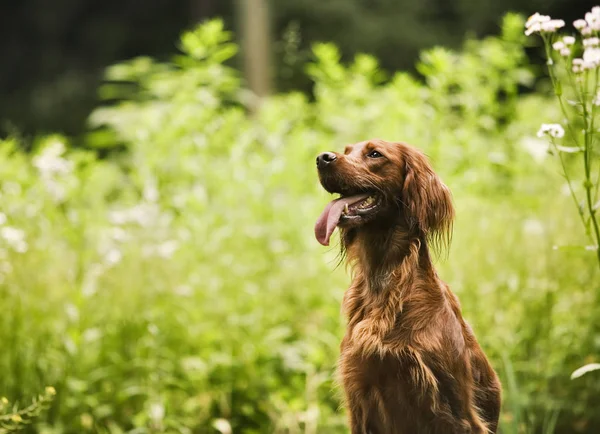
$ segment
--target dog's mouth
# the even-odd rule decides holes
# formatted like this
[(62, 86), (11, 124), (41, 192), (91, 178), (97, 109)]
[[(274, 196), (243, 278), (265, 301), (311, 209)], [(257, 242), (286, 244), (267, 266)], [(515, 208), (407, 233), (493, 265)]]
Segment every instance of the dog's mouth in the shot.
[(359, 223), (378, 209), (381, 203), (381, 197), (372, 193), (362, 193), (358, 194), (345, 196), (343, 195), (339, 198), (334, 200), (328, 204), (318, 219), (315, 226), (315, 235), (318, 241), (323, 245), (328, 246), (330, 238), (336, 227), (340, 225)]

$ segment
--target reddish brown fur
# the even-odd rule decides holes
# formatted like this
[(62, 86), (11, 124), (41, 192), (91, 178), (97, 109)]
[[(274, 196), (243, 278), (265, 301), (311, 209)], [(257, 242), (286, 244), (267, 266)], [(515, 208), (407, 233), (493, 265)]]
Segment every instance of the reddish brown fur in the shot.
[[(375, 216), (360, 223), (340, 224), (342, 245), (353, 271), (353, 280), (344, 297), (343, 308), (348, 320), (347, 330), (342, 342), (339, 363), (339, 375), (344, 389), (352, 434), (496, 433), (500, 407), (500, 383), (468, 324), (463, 320), (458, 299), (438, 276), (432, 264), (428, 246), (433, 242), (448, 242), (454, 214), (450, 192), (433, 171), (426, 157), (416, 149), (405, 144), (371, 140), (346, 147), (345, 154), (334, 154), (338, 157), (331, 168), (320, 170), (320, 179), (326, 190), (347, 195), (360, 191), (376, 191), (382, 198), (382, 206)], [(373, 149), (383, 154), (383, 158), (366, 157)]]

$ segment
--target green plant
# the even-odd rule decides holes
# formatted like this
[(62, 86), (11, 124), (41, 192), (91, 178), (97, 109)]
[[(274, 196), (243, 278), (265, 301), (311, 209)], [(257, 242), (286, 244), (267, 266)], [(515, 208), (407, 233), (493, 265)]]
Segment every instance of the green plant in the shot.
[[(570, 193), (591, 245), (585, 246), (586, 250), (594, 252), (600, 268), (600, 154), (600, 147), (596, 120), (598, 113), (597, 107), (600, 103), (600, 83), (599, 79), (600, 55), (600, 7), (596, 6), (582, 19), (578, 19), (573, 24), (578, 31), (580, 39), (571, 35), (559, 36), (556, 31), (564, 26), (564, 20), (555, 20), (537, 13), (531, 16), (526, 23), (526, 35), (538, 33), (542, 38), (546, 54), (548, 69), (554, 91), (558, 101), (567, 131), (566, 137), (562, 124), (542, 124), (537, 137), (547, 137), (551, 145), (551, 151), (557, 155)], [(598, 363), (589, 363), (572, 372), (571, 378), (575, 379), (588, 372), (599, 369)], [(581, 157), (578, 165), (574, 165), (574, 157)]]
[[(561, 37), (555, 32), (565, 24), (563, 20), (555, 20), (537, 13), (531, 16), (526, 23), (526, 34), (540, 33), (546, 52), (548, 69), (556, 97), (557, 97), (568, 133), (566, 137), (563, 127), (559, 124), (543, 124), (538, 133), (539, 137), (545, 136), (549, 138), (553, 150), (559, 157), (563, 174), (586, 232), (593, 244), (585, 248), (596, 253), (600, 268), (600, 218), (597, 213), (600, 208), (600, 150), (596, 122), (600, 92), (599, 72), (600, 62), (600, 41), (598, 37), (600, 30), (600, 7), (595, 7), (582, 19), (576, 20), (573, 24), (581, 36), (580, 40), (570, 35)], [(581, 157), (579, 166), (573, 169), (568, 154), (576, 154)], [(582, 57), (575, 56), (581, 50)], [(568, 146), (557, 144), (561, 141)]]
[(32, 404), (19, 410), (17, 407), (10, 408), (8, 400), (4, 397), (0, 398), (0, 433), (4, 434), (7, 433), (21, 431), (24, 427), (33, 423), (39, 417), (41, 413), (49, 408), (56, 393), (54, 387), (46, 387), (44, 393), (33, 399)]

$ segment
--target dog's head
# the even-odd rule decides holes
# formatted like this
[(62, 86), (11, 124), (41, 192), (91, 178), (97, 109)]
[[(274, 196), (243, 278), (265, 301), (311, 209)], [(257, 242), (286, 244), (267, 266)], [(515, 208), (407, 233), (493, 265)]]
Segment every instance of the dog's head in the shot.
[(327, 192), (340, 194), (340, 198), (329, 203), (319, 218), (315, 227), (315, 234), (321, 244), (328, 245), (330, 237), (336, 226), (343, 229), (358, 228), (368, 225), (404, 225), (406, 230), (425, 237), (430, 240), (444, 241), (449, 238), (454, 212), (450, 192), (433, 170), (426, 156), (415, 148), (402, 143), (394, 143), (376, 139), (346, 146), (344, 153), (326, 152), (317, 156), (317, 167), (321, 184)]

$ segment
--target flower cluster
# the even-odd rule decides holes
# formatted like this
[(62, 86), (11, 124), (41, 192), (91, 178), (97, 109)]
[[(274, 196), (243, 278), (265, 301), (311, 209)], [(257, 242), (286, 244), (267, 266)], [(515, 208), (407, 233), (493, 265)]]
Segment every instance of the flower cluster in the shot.
[[(585, 19), (578, 19), (573, 22), (573, 26), (578, 30), (582, 37), (583, 55), (579, 58), (573, 59), (570, 66), (573, 72), (577, 74), (600, 67), (600, 40), (599, 36), (600, 28), (600, 6), (596, 6), (589, 12), (585, 14)], [(553, 33), (558, 29), (564, 26), (564, 21), (560, 20), (553, 20), (549, 16), (536, 13), (527, 20), (525, 27), (525, 34), (530, 35), (534, 33), (545, 34)], [(571, 36), (564, 36), (563, 38), (552, 43), (552, 38), (548, 38), (546, 42), (552, 44), (552, 48), (565, 58), (571, 57), (572, 51), (572, 47), (576, 41), (575, 37)], [(548, 62), (552, 65), (552, 59), (548, 58)]]
[(45, 146), (39, 154), (34, 157), (32, 161), (33, 165), (38, 171), (41, 178), (44, 182), (46, 189), (57, 202), (64, 201), (67, 191), (64, 182), (64, 177), (72, 173), (74, 168), (73, 162), (63, 157), (66, 151), (65, 144), (59, 140), (53, 140)]
[(588, 68), (596, 67), (600, 65), (600, 48), (596, 47), (589, 47), (585, 49), (583, 54), (583, 58), (582, 58), (584, 66), (589, 65)]
[(561, 40), (554, 42), (552, 46), (555, 50), (559, 52), (562, 57), (568, 57), (571, 53), (571, 47), (575, 42), (575, 38), (571, 36), (565, 36)]
[(37, 155), (33, 159), (33, 164), (38, 170), (43, 177), (52, 177), (56, 175), (63, 175), (71, 173), (73, 169), (73, 163), (70, 161), (63, 158), (63, 155), (66, 151), (65, 144), (57, 140), (55, 140), (50, 143)]
[(564, 135), (564, 131), (563, 127), (559, 124), (543, 124), (537, 133), (537, 137), (542, 137), (547, 135), (553, 138), (562, 138)]
[[(581, 73), (585, 71), (597, 68), (600, 64), (600, 48), (590, 43), (586, 47), (583, 54), (582, 58), (577, 58), (573, 59), (572, 64), (572, 69), (574, 73)], [(592, 39), (598, 39), (596, 38), (589, 38)]]
[(4, 224), (8, 221), (7, 220), (6, 215), (0, 212), (0, 238), (4, 244), (5, 244), (13, 250), (19, 253), (23, 253), (27, 251), (28, 247), (24, 231)]
[(525, 34), (528, 36), (534, 33), (552, 33), (560, 28), (564, 27), (565, 23), (563, 20), (552, 20), (549, 16), (545, 15), (541, 15), (538, 13), (533, 14), (535, 15), (530, 16), (525, 25), (526, 29)]
[[(578, 30), (582, 37), (582, 43), (584, 50), (582, 57), (573, 59), (571, 67), (574, 73), (580, 73), (600, 67), (600, 40), (599, 36), (600, 28), (600, 6), (594, 6), (591, 11), (585, 14), (585, 19), (578, 19), (573, 22), (573, 26)], [(527, 21), (525, 25), (525, 34), (530, 35), (536, 33), (543, 35), (553, 33), (560, 28), (564, 27), (564, 21), (553, 19), (550, 16), (534, 13)], [(552, 43), (552, 48), (565, 58), (569, 57), (572, 53), (572, 47), (576, 41), (575, 37), (571, 36), (564, 36), (562, 39)], [(548, 43), (551, 43), (552, 39), (548, 38)], [(552, 64), (552, 60), (548, 59), (549, 64)]]
[(585, 19), (579, 19), (573, 22), (573, 26), (584, 36), (588, 36), (595, 32), (600, 31), (600, 6), (592, 7), (592, 10), (585, 15)]

